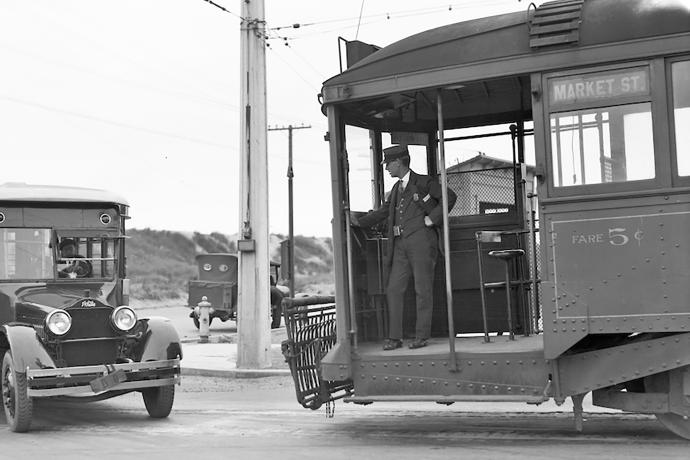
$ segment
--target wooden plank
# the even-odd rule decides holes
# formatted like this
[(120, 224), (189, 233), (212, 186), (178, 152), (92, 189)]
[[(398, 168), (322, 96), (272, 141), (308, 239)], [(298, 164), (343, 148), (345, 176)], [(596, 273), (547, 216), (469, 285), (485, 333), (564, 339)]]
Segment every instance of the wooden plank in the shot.
[(535, 14), (535, 18), (536, 17), (552, 16), (558, 14), (562, 14), (576, 12), (581, 12), (581, 7), (577, 6), (571, 6), (569, 7), (563, 7), (555, 8), (545, 11), (541, 9), (538, 9)]
[(575, 12), (543, 17), (535, 17), (531, 20), (532, 25), (539, 25), (556, 23), (561, 22), (568, 22), (572, 20), (579, 20), (581, 16), (579, 11)]
[(572, 33), (563, 35), (556, 35), (530, 39), (530, 47), (539, 47), (555, 45), (577, 42), (579, 39), (579, 31), (573, 31)]
[(537, 10), (545, 10), (558, 8), (567, 6), (571, 6), (576, 5), (581, 7), (585, 0), (564, 0), (562, 1), (558, 1), (548, 2), (539, 6)]
[(563, 32), (578, 29), (578, 21), (574, 20), (566, 23), (560, 23), (548, 25), (538, 26), (532, 26), (529, 33), (533, 36), (553, 33), (556, 32)]

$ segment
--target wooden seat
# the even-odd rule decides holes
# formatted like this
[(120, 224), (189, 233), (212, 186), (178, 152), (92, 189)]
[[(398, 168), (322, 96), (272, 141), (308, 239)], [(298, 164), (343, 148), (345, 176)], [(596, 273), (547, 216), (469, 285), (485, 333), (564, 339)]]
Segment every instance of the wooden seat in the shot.
[[(507, 313), (509, 336), (509, 340), (514, 340), (514, 334), (512, 320), (511, 297), (510, 289), (511, 285), (510, 273), (511, 263), (519, 257), (524, 256), (525, 251), (521, 249), (506, 249), (502, 250), (495, 250), (488, 252), (489, 256), (497, 258), (505, 262), (505, 282), (502, 283), (506, 290)], [(497, 284), (495, 283), (487, 283), (483, 285), (488, 288), (487, 284)]]

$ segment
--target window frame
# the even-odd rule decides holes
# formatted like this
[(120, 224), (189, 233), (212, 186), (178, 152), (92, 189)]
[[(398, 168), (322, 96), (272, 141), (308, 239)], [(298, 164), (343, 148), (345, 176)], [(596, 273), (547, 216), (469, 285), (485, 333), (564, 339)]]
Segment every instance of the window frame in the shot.
[(678, 152), (676, 144), (676, 128), (673, 96), (673, 85), (672, 64), (679, 62), (690, 62), (690, 55), (682, 55), (666, 59), (665, 71), (666, 69), (666, 77), (668, 116), (668, 127), (669, 147), (671, 154), (671, 176), (673, 185), (681, 187), (690, 187), (690, 174), (683, 176), (679, 175), (678, 170), (678, 159), (677, 161)]
[[(50, 271), (51, 277), (38, 278), (28, 278), (24, 277), (8, 278), (0, 278), (0, 283), (3, 284), (30, 283), (51, 281), (55, 278), (51, 276), (55, 276), (55, 270), (56, 262), (53, 254), (51, 257), (51, 269)], [(2, 230), (7, 231), (28, 230), (41, 231), (48, 232), (45, 234), (50, 236), (48, 243), (48, 249), (51, 249), (52, 241), (52, 229), (48, 227), (2, 227)], [(15, 274), (16, 272), (16, 251), (15, 253)], [(4, 257), (10, 257), (7, 253)], [(17, 240), (15, 238), (15, 246)]]
[[(568, 70), (541, 74), (543, 116), (542, 121), (545, 151), (544, 165), (549, 197), (565, 197), (583, 195), (598, 195), (643, 190), (649, 190), (666, 186), (670, 187), (669, 130), (664, 128), (668, 125), (665, 68), (664, 58), (633, 61), (611, 65), (581, 67)], [(655, 177), (648, 179), (578, 185), (556, 186), (555, 181), (552, 149), (551, 116), (555, 114), (571, 112), (579, 110), (607, 108), (646, 102), (651, 104), (651, 108)], [(552, 109), (549, 92), (549, 82), (553, 79), (566, 77), (583, 76), (602, 72), (633, 69), (646, 67), (649, 72), (649, 95), (628, 96), (607, 100), (568, 104)]]
[[(75, 279), (69, 278), (59, 278), (58, 260), (60, 260), (60, 256), (58, 247), (56, 243), (59, 239), (66, 238), (79, 238), (79, 248), (84, 248), (84, 258), (92, 263), (93, 269), (93, 275), (97, 272), (104, 273), (104, 265), (110, 260), (112, 260), (112, 273), (108, 273), (108, 276), (91, 276), (87, 278), (74, 278), (81, 281), (86, 280), (113, 281), (119, 278), (119, 273), (121, 262), (119, 257), (120, 253), (119, 247), (124, 237), (114, 234), (98, 234), (90, 232), (86, 232), (82, 229), (71, 231), (73, 230), (56, 229), (53, 233), (53, 252), (55, 272), (55, 279), (61, 281), (72, 281)], [(113, 255), (104, 259), (102, 255), (94, 260), (93, 256), (93, 247), (97, 245), (100, 246), (102, 251), (103, 243), (107, 241), (112, 241)], [(99, 244), (94, 240), (99, 240)]]

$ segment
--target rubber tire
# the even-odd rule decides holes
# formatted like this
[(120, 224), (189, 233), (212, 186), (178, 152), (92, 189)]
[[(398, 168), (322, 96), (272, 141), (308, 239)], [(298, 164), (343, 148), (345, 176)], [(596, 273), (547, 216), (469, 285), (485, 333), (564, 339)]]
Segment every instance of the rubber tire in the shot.
[(2, 369), (0, 373), (2, 398), (7, 423), (11, 431), (16, 432), (25, 432), (29, 430), (32, 418), (33, 402), (26, 392), (28, 388), (26, 374), (16, 372), (11, 351), (7, 350), (4, 355), (2, 361)]
[(143, 400), (150, 417), (155, 418), (166, 418), (171, 412), (173, 406), (175, 391), (175, 385), (168, 385), (166, 386), (149, 388), (142, 391)]

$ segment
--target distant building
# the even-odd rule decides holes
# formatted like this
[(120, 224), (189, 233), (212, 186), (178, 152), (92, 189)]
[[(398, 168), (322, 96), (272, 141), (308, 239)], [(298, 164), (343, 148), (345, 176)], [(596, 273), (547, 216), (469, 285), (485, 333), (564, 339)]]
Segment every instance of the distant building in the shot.
[[(484, 214), (505, 213), (513, 211), (515, 207), (514, 175), (513, 162), (495, 158), (481, 153), (476, 156), (447, 168), (448, 180), (449, 184), (458, 194), (458, 200), (451, 213), (452, 216), (463, 216)], [(534, 185), (535, 167), (531, 165), (524, 165), (525, 192), (532, 192)]]

